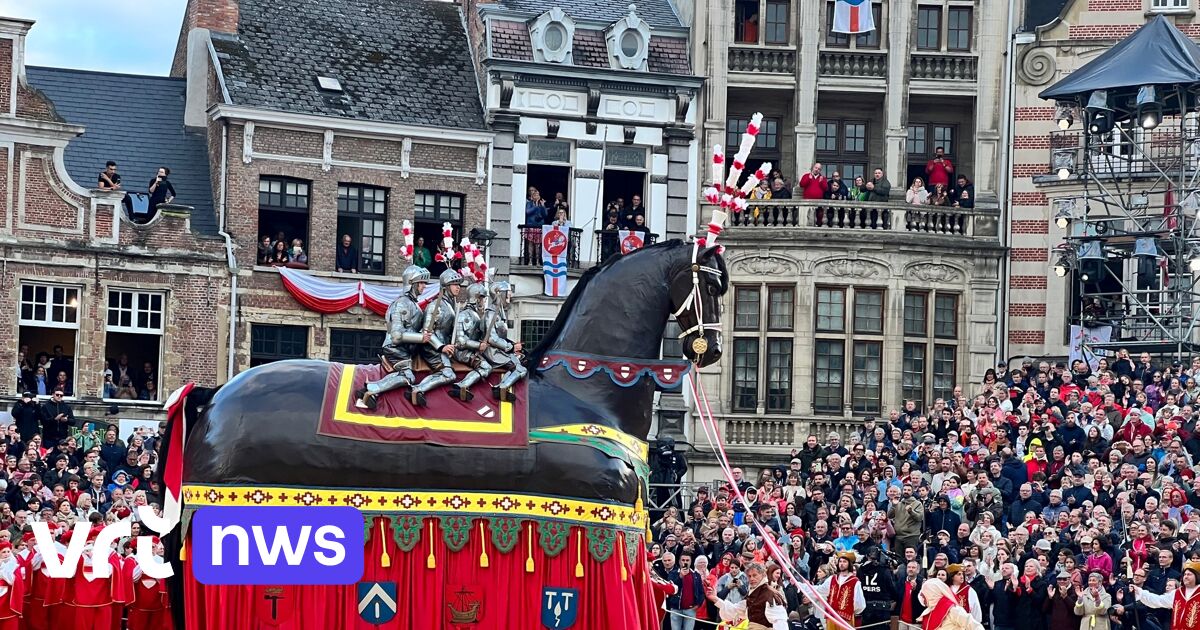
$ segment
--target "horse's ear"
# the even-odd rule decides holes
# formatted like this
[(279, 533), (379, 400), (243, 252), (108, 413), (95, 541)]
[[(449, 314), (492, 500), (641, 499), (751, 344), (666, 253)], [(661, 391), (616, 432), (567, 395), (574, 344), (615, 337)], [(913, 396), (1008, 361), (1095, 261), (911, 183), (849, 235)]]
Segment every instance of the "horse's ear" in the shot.
[(702, 249), (699, 255), (699, 260), (704, 261), (712, 259), (719, 253), (722, 248), (719, 244)]

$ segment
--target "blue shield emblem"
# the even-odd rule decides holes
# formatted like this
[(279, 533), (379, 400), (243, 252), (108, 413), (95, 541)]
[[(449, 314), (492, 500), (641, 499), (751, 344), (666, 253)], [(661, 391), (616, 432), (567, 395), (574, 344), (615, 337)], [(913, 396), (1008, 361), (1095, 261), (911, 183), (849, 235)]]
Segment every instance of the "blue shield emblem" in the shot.
[(541, 620), (544, 627), (556, 630), (562, 630), (570, 627), (576, 622), (579, 605), (579, 589), (547, 587), (543, 589), (541, 608)]
[(362, 582), (357, 584), (357, 609), (360, 616), (366, 623), (377, 625), (387, 623), (393, 619), (397, 611), (397, 584), (393, 582)]

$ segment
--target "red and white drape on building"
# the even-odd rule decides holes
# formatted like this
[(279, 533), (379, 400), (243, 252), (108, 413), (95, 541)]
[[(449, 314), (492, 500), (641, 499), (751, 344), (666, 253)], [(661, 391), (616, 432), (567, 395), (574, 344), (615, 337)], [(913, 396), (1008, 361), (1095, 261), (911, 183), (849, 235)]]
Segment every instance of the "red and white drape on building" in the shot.
[[(300, 270), (280, 266), (279, 271), (284, 286), (296, 300), (310, 310), (326, 314), (342, 312), (354, 306), (363, 306), (381, 316), (385, 315), (390, 304), (398, 298), (405, 289), (400, 286), (376, 285), (361, 281), (343, 282), (320, 278)], [(425, 302), (437, 294), (439, 283), (431, 282), (421, 296), (421, 303)]]

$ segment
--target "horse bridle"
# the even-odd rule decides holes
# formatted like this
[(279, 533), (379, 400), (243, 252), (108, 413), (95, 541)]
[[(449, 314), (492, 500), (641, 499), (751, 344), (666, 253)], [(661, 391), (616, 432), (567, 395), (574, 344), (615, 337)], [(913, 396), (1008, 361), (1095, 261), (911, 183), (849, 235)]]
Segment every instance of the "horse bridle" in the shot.
[(694, 245), (690, 271), (692, 279), (692, 289), (685, 300), (672, 315), (677, 319), (685, 312), (692, 311), (696, 319), (696, 324), (681, 332), (678, 337), (680, 341), (693, 332), (700, 332), (699, 336), (692, 342), (692, 349), (698, 361), (700, 357), (708, 351), (708, 343), (704, 336), (704, 332), (708, 330), (720, 331), (721, 325), (719, 321), (705, 322), (703, 316), (703, 306), (700, 291), (699, 273), (704, 272), (714, 276), (719, 280), (724, 276), (718, 268), (702, 265), (698, 262), (700, 248)]

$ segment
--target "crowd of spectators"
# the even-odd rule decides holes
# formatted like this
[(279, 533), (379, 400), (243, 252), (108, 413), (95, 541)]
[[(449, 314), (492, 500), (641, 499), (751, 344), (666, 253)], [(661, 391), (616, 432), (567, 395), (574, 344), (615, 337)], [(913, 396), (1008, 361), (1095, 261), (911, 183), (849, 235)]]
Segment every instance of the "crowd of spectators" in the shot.
[[(670, 628), (693, 628), (691, 616), (716, 620), (713, 598), (737, 601), (746, 594), (745, 566), (766, 562), (773, 587), (785, 594), (794, 628), (808, 628), (819, 614), (764, 549), (756, 523), (785, 551), (794, 571), (819, 585), (834, 572), (840, 554), (851, 554), (861, 570), (879, 550), (890, 614), (912, 624), (922, 610), (916, 596), (924, 579), (939, 577), (961, 592), (969, 613), (990, 630), (1066, 630), (1098, 618), (1113, 628), (1170, 629), (1172, 612), (1135, 601), (1140, 588), (1158, 595), (1182, 585), (1184, 562), (1200, 560), (1200, 430), (1195, 405), (1200, 404), (1200, 359), (1159, 365), (1144, 353), (1135, 361), (1125, 350), (1094, 365), (1025, 361), (1016, 369), (1001, 363), (978, 383), (953, 388), (953, 396), (924, 405), (912, 400), (881, 418), (868, 418), (850, 435), (809, 436), (785, 464), (765, 468), (748, 477), (733, 468), (736, 485), (751, 506), (746, 510), (727, 482), (700, 488), (691, 503), (668, 509), (653, 525), (652, 557), (659, 580), (677, 586), (666, 600)], [(681, 587), (701, 584), (700, 598)], [(1085, 612), (1081, 592), (1096, 600)]]
[[(17, 358), (15, 392), (26, 392), (35, 397), (49, 397), (59, 391), (66, 397), (82, 396), (84, 392), (77, 392), (73, 380), (75, 367), (73, 358), (65, 355), (61, 345), (54, 345), (51, 353), (39, 352), (31, 358), (29, 345), (22, 345), (18, 351)], [(103, 373), (104, 380), (98, 395), (105, 399), (116, 399), (154, 401), (159, 400), (157, 369), (151, 361), (144, 361), (139, 368), (131, 364), (128, 354), (122, 353), (116, 357), (106, 360), (106, 368)]]

